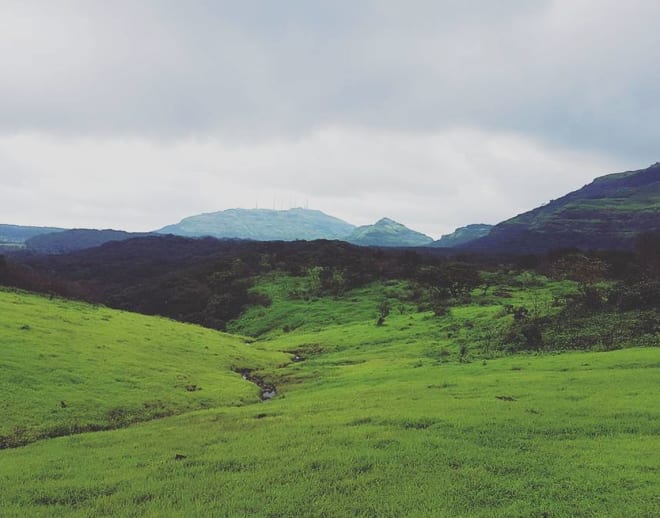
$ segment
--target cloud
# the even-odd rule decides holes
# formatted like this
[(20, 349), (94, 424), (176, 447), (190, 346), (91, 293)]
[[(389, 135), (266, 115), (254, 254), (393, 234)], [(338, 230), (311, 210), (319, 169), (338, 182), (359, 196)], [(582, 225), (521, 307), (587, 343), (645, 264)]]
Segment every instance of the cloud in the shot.
[(281, 137), (238, 146), (217, 138), (188, 138), (173, 142), (139, 138), (48, 136), (34, 134), (0, 138), (0, 171), (11, 167), (16, 174), (0, 176), (0, 207), (17, 222), (81, 227), (117, 227), (135, 230), (152, 230), (193, 214), (237, 207), (287, 208), (306, 204), (357, 224), (368, 224), (386, 215), (435, 237), (471, 222), (497, 222), (582, 186), (597, 175), (612, 171), (612, 158), (548, 147), (525, 136), (508, 133), (496, 134), (475, 129), (459, 128), (421, 136), (398, 132), (365, 130), (361, 128), (333, 127), (315, 131), (304, 138)]
[(4, 0), (0, 20), (0, 216), (4, 221), (149, 229), (194, 213), (236, 206), (310, 204), (360, 224), (387, 215), (434, 235), (474, 221), (495, 222), (580, 186), (601, 173), (641, 167), (657, 161), (660, 138), (660, 33), (656, 28), (660, 7), (656, 0), (420, 0), (246, 1), (182, 2), (171, 0), (65, 0), (54, 2)]
[(0, 57), (4, 68), (0, 86), (0, 131), (39, 131), (85, 135), (181, 136), (214, 134), (251, 139), (281, 135), (303, 135), (320, 128), (339, 125), (424, 133), (460, 126), (524, 133), (568, 147), (591, 148), (652, 160), (660, 134), (660, 106), (655, 100), (660, 84), (660, 34), (656, 27), (660, 6), (655, 0), (482, 1), (357, 1), (226, 2), (120, 1), (9, 2), (0, 21)]

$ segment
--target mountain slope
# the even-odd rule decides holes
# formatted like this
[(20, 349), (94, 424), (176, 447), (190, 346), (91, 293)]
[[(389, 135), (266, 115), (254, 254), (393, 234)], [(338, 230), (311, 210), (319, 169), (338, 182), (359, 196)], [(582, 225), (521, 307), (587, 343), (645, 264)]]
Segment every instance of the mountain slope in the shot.
[(202, 214), (186, 218), (177, 224), (164, 227), (156, 232), (191, 237), (209, 236), (219, 238), (235, 238), (265, 241), (281, 240), (285, 241), (325, 239), (343, 239), (354, 229), (353, 225), (319, 211), (299, 208), (280, 211), (265, 209), (232, 209), (211, 213)]
[(457, 228), (453, 233), (444, 235), (438, 240), (433, 242), (430, 246), (442, 248), (450, 248), (466, 244), (471, 241), (478, 239), (487, 235), (493, 227), (492, 225), (484, 224), (473, 224)]
[(63, 231), (64, 229), (52, 227), (21, 226), (17, 225), (0, 224), (0, 246), (12, 246), (16, 247), (21, 246), (29, 239), (35, 236), (51, 233)]
[(584, 249), (627, 249), (633, 246), (636, 236), (643, 232), (660, 231), (660, 162), (646, 169), (614, 174), (596, 178), (593, 182), (578, 190), (542, 206), (496, 225), (488, 235), (464, 245), (467, 249), (516, 253), (538, 253), (558, 248), (573, 247)]
[(133, 238), (147, 236), (147, 233), (132, 233), (116, 230), (73, 229), (54, 233), (42, 234), (32, 237), (25, 242), (26, 247), (30, 250), (38, 253), (55, 254), (65, 253), (95, 247), (113, 241), (121, 241)]
[(383, 218), (372, 225), (361, 226), (355, 229), (345, 240), (351, 243), (364, 246), (410, 247), (421, 246), (425, 246), (433, 242), (432, 238), (421, 233), (413, 230), (395, 221), (388, 218)]

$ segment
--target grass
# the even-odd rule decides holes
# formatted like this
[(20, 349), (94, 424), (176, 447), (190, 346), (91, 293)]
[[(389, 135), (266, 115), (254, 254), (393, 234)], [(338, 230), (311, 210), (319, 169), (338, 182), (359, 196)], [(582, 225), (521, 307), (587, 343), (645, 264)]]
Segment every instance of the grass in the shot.
[[(271, 294), (271, 308), (254, 308), (232, 325), (234, 330), (260, 336), (250, 347), (241, 339), (167, 321), (20, 294), (0, 294), (1, 310), (12, 309), (11, 325), (20, 328), (27, 315), (35, 315), (30, 332), (38, 330), (37, 315), (54, 326), (44, 340), (73, 344), (71, 325), (57, 324), (56, 317), (94, 319), (87, 332), (111, 336), (96, 314), (109, 316), (128, 342), (118, 355), (105, 357), (105, 369), (140, 351), (153, 362), (153, 336), (164, 336), (157, 357), (170, 358), (172, 372), (210, 369), (205, 346), (222, 357), (222, 368), (214, 367), (226, 397), (205, 410), (192, 403), (186, 413), (114, 430), (42, 440), (21, 448), (0, 450), (0, 516), (252, 516), (275, 517), (394, 516), (543, 517), (657, 516), (660, 512), (660, 400), (657, 385), (660, 373), (660, 351), (656, 348), (633, 348), (614, 351), (504, 355), (495, 353), (474, 342), (488, 327), (505, 325), (512, 317), (501, 312), (503, 303), (537, 305), (550, 311), (551, 297), (573, 289), (569, 283), (545, 283), (537, 289), (513, 288), (503, 301), (491, 294), (453, 309), (447, 317), (437, 318), (406, 301), (410, 287), (399, 283), (369, 286), (338, 299), (292, 300), (287, 296), (292, 279), (272, 276), (261, 281), (256, 289)], [(256, 388), (231, 372), (230, 366), (243, 359), (259, 367), (278, 387), (278, 398), (261, 403)], [(201, 397), (212, 380), (199, 381), (204, 390), (190, 393), (171, 387), (174, 378), (145, 371), (143, 380), (162, 379), (143, 393), (145, 397)], [(393, 310), (382, 327), (376, 326), (376, 305), (384, 297), (403, 301), (403, 312)], [(109, 378), (98, 382), (100, 394), (116, 403), (132, 397)], [(78, 355), (68, 358), (72, 374), (87, 368)], [(189, 348), (187, 354), (166, 355), (168, 343)], [(304, 314), (300, 325), (287, 333), (281, 328)], [(37, 351), (25, 349), (22, 361), (29, 365)], [(459, 358), (459, 343), (468, 343), (469, 355)], [(302, 361), (293, 362), (282, 351), (296, 352)], [(35, 398), (31, 413), (40, 411)], [(41, 370), (32, 382), (40, 384)]]
[(130, 423), (202, 408), (241, 404), (258, 400), (259, 390), (230, 369), (235, 366), (255, 369), (288, 361), (288, 357), (280, 353), (261, 351), (241, 338), (167, 320), (142, 316), (60, 299), (51, 300), (26, 293), (0, 291), (0, 345), (2, 352), (0, 367), (0, 383), (3, 388), (0, 406), (3, 416), (0, 426), (0, 445), (9, 446), (23, 444), (39, 438), (66, 435), (73, 432), (119, 427)]

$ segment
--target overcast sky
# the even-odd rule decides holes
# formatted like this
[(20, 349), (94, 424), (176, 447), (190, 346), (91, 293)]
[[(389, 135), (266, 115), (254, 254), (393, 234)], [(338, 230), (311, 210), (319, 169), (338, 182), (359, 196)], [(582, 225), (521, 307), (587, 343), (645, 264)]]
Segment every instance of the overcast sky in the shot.
[(495, 223), (576, 189), (602, 174), (646, 167), (660, 159), (660, 3), (656, 0), (415, 0), (130, 1), (0, 0), (0, 223), (152, 230), (193, 214), (237, 207), (285, 208), (308, 205), (356, 224), (369, 224), (385, 215), (435, 237), (468, 223)]

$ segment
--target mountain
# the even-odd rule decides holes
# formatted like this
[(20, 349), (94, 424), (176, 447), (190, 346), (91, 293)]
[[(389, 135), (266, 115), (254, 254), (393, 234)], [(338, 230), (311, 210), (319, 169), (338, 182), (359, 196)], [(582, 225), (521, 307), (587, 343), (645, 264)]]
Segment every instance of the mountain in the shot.
[(395, 221), (388, 218), (383, 218), (372, 225), (361, 226), (354, 229), (352, 233), (344, 239), (351, 243), (363, 246), (407, 247), (427, 246), (433, 242), (432, 238), (421, 233), (410, 229), (403, 225)]
[(592, 183), (547, 204), (498, 224), (492, 228), (488, 235), (466, 244), (462, 247), (473, 250), (518, 253), (542, 253), (552, 249), (574, 247), (582, 249), (630, 249), (639, 233), (660, 231), (660, 162), (646, 169), (606, 175), (595, 179)]
[(31, 251), (44, 254), (60, 254), (95, 247), (113, 241), (121, 241), (138, 237), (143, 237), (149, 235), (148, 233), (132, 233), (123, 231), (107, 229), (103, 230), (85, 229), (73, 229), (57, 232), (37, 235), (26, 240), (25, 245)]
[(234, 209), (197, 215), (183, 219), (180, 223), (167, 226), (157, 231), (158, 233), (194, 237), (209, 236), (219, 238), (235, 238), (268, 241), (280, 240), (285, 241), (325, 239), (343, 239), (352, 232), (355, 226), (320, 211), (298, 208), (281, 211), (265, 209)]
[(38, 235), (63, 231), (65, 229), (50, 227), (20, 226), (16, 225), (0, 224), (0, 247), (15, 248), (22, 247), (27, 240)]
[(442, 248), (451, 248), (459, 246), (483, 237), (487, 235), (493, 227), (492, 225), (484, 224), (472, 224), (463, 227), (457, 228), (453, 233), (442, 235), (440, 239), (433, 242), (430, 246)]

